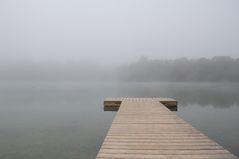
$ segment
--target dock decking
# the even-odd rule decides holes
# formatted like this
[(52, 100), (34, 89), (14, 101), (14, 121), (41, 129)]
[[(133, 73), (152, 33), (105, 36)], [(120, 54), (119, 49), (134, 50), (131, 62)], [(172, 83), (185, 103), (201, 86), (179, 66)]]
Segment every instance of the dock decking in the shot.
[(173, 112), (168, 109), (177, 107), (177, 101), (170, 98), (111, 98), (104, 101), (105, 108), (115, 108), (119, 109), (97, 156), (97, 159), (190, 159), (236, 159), (238, 158), (215, 142), (210, 139), (206, 136), (179, 117)]

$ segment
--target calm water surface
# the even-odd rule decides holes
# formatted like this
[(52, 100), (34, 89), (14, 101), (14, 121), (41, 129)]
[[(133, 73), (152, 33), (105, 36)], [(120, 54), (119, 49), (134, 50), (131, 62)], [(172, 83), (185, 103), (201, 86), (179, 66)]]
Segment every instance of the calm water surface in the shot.
[(204, 83), (200, 84), (194, 83), (78, 83), (64, 82), (60, 83), (42, 82), (37, 83), (0, 83), (0, 159), (94, 159), (99, 148), (114, 117), (115, 112), (104, 112), (102, 103), (105, 97), (119, 97), (123, 96), (134, 97), (151, 97), (155, 96), (166, 97), (173, 97), (179, 101), (179, 109), (177, 113), (184, 119), (229, 150), (239, 156), (239, 84), (235, 83)]

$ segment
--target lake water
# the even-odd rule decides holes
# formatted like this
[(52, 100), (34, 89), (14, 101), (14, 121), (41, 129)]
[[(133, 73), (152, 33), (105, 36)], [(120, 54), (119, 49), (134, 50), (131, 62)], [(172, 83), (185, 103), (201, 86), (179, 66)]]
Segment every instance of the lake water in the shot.
[(94, 159), (101, 145), (114, 117), (115, 112), (103, 112), (103, 101), (105, 97), (157, 97), (171, 97), (177, 99), (179, 103), (178, 115), (227, 149), (239, 156), (239, 84), (235, 83), (131, 83), (78, 83), (64, 82), (58, 83), (50, 82), (46, 83), (42, 82), (36, 83), (0, 83), (0, 159)]

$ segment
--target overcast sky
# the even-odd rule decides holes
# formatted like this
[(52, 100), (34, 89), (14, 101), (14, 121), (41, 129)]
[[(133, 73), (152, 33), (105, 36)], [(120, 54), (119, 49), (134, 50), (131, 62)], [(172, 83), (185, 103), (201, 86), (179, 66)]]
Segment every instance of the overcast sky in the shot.
[(221, 55), (239, 58), (239, 0), (83, 0), (0, 0), (0, 59), (6, 59), (61, 60), (90, 60), (107, 61), (119, 63), (130, 61), (137, 59), (143, 55), (153, 58), (176, 58), (184, 56), (190, 58), (219, 56)]

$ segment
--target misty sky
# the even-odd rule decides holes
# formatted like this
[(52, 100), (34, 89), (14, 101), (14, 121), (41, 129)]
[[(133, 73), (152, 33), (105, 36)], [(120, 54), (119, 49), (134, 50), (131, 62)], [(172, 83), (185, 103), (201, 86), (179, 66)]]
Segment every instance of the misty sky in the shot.
[(224, 55), (239, 58), (239, 0), (83, 0), (0, 0), (0, 59), (7, 59), (58, 60), (97, 60), (112, 63), (117, 63), (135, 60), (144, 55), (154, 58), (176, 58), (184, 56), (190, 58), (219, 56)]

